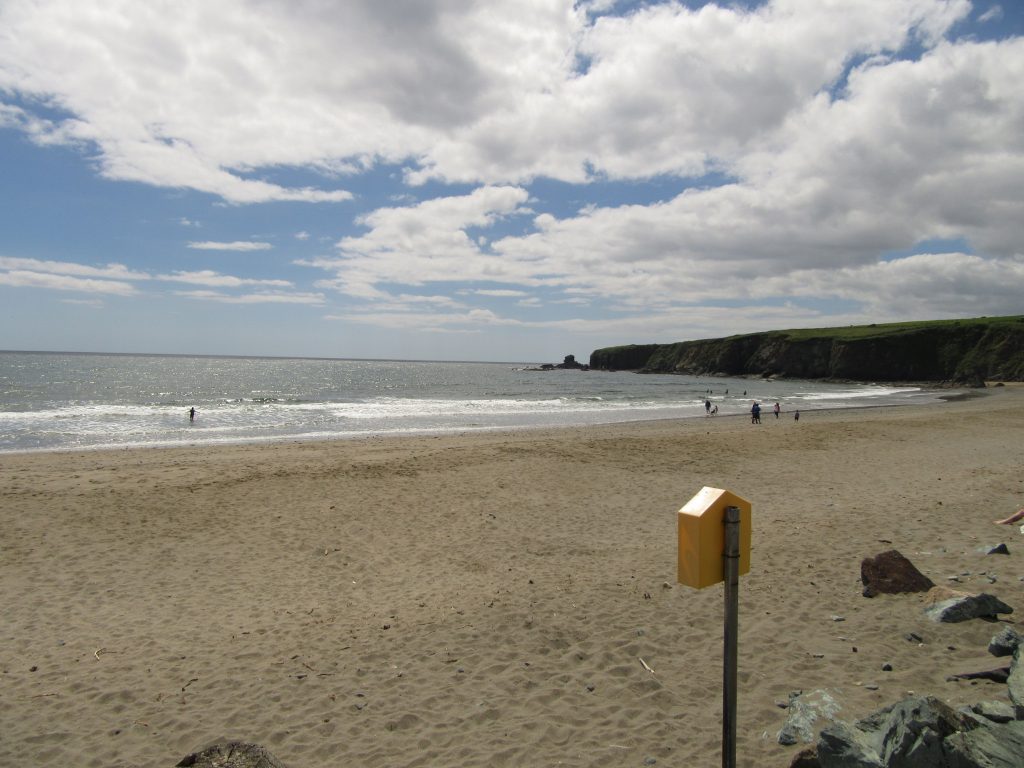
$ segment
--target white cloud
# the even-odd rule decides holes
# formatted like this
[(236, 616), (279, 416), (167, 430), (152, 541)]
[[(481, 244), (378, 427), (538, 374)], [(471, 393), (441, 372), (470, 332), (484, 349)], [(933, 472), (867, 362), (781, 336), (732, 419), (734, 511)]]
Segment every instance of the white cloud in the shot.
[(98, 267), (68, 262), (12, 257), (0, 257), (0, 284), (20, 288), (39, 288), (51, 290), (126, 296), (137, 294), (136, 288), (128, 281), (149, 280), (148, 274), (131, 270), (120, 264), (110, 264)]
[(984, 12), (978, 17), (979, 22), (984, 23), (1001, 20), (1004, 14), (1001, 6), (997, 4), (993, 4)]
[[(1019, 310), (1024, 219), (1024, 37), (944, 39), (961, 22), (999, 23), (1006, 10), (960, 0), (769, 0), (749, 9), (739, 4), (644, 3), (616, 16), (613, 3), (440, 0), (411, 4), (282, 0), (160, 3), (8, 0), (0, 5), (0, 95), (0, 124), (44, 145), (74, 144), (109, 178), (208, 192), (229, 203), (346, 200), (367, 175), (366, 199), (394, 201), (356, 219), (337, 206), (337, 229), (298, 220), (266, 238), (308, 239), (301, 226), (336, 233), (336, 254), (292, 262), (322, 270), (311, 291), (189, 292), (180, 295), (212, 301), (325, 303), (323, 290), (340, 294), (337, 316), (394, 329), (414, 327), (461, 332), (498, 326), (588, 334), (685, 335), (851, 320)], [(73, 279), (128, 284), (151, 276), (122, 266), (0, 259), (5, 280), (73, 285)], [(293, 288), (291, 281), (180, 271), (163, 266), (161, 278), (214, 288)], [(594, 185), (575, 208), (546, 199), (535, 179)], [(668, 190), (655, 202), (616, 204), (617, 180), (642, 186), (652, 179)], [(606, 318), (552, 321), (539, 316), (539, 293), (545, 306), (583, 303)], [(270, 251), (270, 241), (189, 242), (190, 250)], [(885, 257), (940, 239), (974, 253), (935, 253), (889, 261)], [(316, 174), (323, 188), (279, 184), (280, 171)], [(522, 299), (518, 317), (495, 312), (502, 298)], [(845, 308), (830, 315), (806, 308), (834, 299)]]
[(188, 242), (187, 247), (191, 249), (247, 252), (251, 251), (268, 250), (274, 247), (269, 243), (264, 242), (244, 241), (221, 242), (209, 241), (202, 241), (200, 242)]
[(1001, 259), (986, 259), (962, 253), (920, 254), (899, 259), (843, 269), (837, 272), (812, 268), (793, 275), (794, 282), (785, 289), (794, 296), (831, 296), (854, 301), (863, 306), (868, 314), (892, 317), (961, 317), (979, 314), (977, 308), (983, 305), (990, 314), (1018, 314), (1021, 310), (1021, 288), (1024, 284), (1024, 257)]
[(70, 291), (128, 296), (134, 295), (137, 291), (132, 284), (118, 281), (90, 279), (61, 274), (23, 270), (0, 271), (0, 285), (25, 288), (42, 288), (51, 290)]
[(106, 306), (102, 299), (60, 299), (61, 303), (85, 307), (91, 309), (102, 309)]
[(444, 329), (459, 330), (476, 329), (488, 326), (527, 326), (528, 324), (513, 318), (503, 317), (489, 310), (483, 309), (473, 309), (462, 312), (444, 313), (440, 312), (422, 313), (412, 313), (400, 311), (376, 310), (327, 315), (326, 319), (347, 321), (387, 328), (407, 330), (411, 327), (420, 330), (435, 330)]
[[(397, 8), (370, 0), (333, 4), (314, 2), (181, 2), (172, 7), (115, 0), (97, 6), (70, 0), (11, 0), (0, 11), (0, 25), (9, 30), (0, 49), (0, 88), (49, 101), (74, 116), (48, 126), (24, 127), (38, 137), (96, 145), (104, 174), (111, 178), (208, 191), (236, 203), (276, 200), (337, 201), (351, 198), (348, 191), (285, 187), (252, 177), (252, 170), (297, 165), (355, 173), (379, 160), (422, 164), (423, 172), (410, 167), (409, 179), (417, 183), (429, 177), (490, 183), (520, 182), (539, 175), (580, 182), (594, 172), (627, 179), (662, 173), (698, 175), (780, 125), (794, 108), (835, 81), (850, 58), (899, 49), (915, 32), (930, 42), (971, 9), (967, 0), (870, 0), (839, 6), (811, 0), (776, 0), (751, 12), (711, 5), (695, 10), (674, 4), (648, 5), (627, 16), (591, 16), (572, 2), (432, 2)], [(581, 57), (590, 63), (585, 72), (576, 71)]]
[(104, 279), (125, 280), (147, 280), (151, 278), (149, 274), (132, 270), (121, 264), (109, 264), (98, 267), (69, 262), (0, 256), (0, 269), (9, 270), (23, 270), (73, 276), (91, 277)]
[(332, 286), (353, 296), (380, 297), (378, 283), (392, 282), (407, 285), (456, 280), (508, 280), (509, 269), (506, 261), (481, 251), (468, 230), (493, 226), (497, 221), (519, 214), (528, 197), (526, 190), (516, 187), (482, 187), (465, 196), (432, 199), (409, 207), (379, 209), (363, 217), (360, 222), (370, 229), (365, 235), (343, 238), (337, 245), (341, 257), (304, 260), (297, 263), (335, 271), (337, 276)]
[(161, 280), (217, 287), (265, 286), (285, 288), (294, 286), (290, 281), (275, 279), (240, 278), (235, 276), (221, 274), (210, 270), (203, 270), (199, 271), (183, 271), (157, 276)]
[(186, 298), (230, 304), (296, 304), (319, 305), (324, 303), (324, 295), (316, 293), (263, 292), (239, 295), (225, 294), (221, 292), (208, 290), (197, 290), (176, 292), (175, 294)]
[(510, 298), (524, 297), (528, 296), (528, 292), (511, 289), (480, 289), (473, 291), (473, 293), (480, 296), (484, 296), (504, 298), (512, 297)]

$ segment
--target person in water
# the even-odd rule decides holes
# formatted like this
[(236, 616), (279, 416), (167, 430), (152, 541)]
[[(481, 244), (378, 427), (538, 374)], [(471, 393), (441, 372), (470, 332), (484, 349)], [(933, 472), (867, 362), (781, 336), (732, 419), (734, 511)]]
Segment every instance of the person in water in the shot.
[(196, 409), (192, 406), (189, 411), (189, 418), (190, 422), (194, 422), (195, 417), (196, 413)]

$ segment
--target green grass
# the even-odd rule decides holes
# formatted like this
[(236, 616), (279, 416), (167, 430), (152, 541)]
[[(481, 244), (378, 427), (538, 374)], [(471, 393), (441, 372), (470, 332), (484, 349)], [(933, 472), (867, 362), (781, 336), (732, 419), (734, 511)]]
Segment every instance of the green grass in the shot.
[(884, 337), (908, 333), (927, 329), (962, 326), (987, 326), (994, 328), (1024, 324), (1024, 315), (1012, 316), (970, 318), (950, 320), (916, 321), (827, 328), (805, 329), (791, 329), (730, 336), (729, 339), (734, 339), (753, 336), (776, 335), (791, 341), (802, 341), (815, 339), (853, 340)]

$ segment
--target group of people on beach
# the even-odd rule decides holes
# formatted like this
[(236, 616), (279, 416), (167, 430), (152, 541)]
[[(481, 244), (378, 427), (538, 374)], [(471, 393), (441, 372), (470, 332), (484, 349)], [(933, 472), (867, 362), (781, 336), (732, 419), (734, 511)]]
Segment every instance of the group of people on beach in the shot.
[[(761, 424), (761, 404), (754, 400), (751, 407), (751, 423), (756, 424)], [(719, 409), (717, 405), (713, 405), (709, 398), (706, 397), (704, 404), (706, 415), (709, 416), (717, 415)], [(779, 402), (775, 402), (772, 408), (776, 420), (780, 417), (781, 407)], [(799, 409), (794, 412), (794, 420), (798, 421), (800, 417)]]
[[(760, 424), (761, 420), (760, 416), (761, 412), (761, 406), (757, 401), (753, 401), (751, 408), (751, 423), (756, 424)], [(781, 407), (779, 402), (775, 402), (772, 408), (775, 418), (779, 419), (781, 411)], [(798, 421), (800, 417), (799, 410), (795, 410), (794, 413), (794, 420)]]

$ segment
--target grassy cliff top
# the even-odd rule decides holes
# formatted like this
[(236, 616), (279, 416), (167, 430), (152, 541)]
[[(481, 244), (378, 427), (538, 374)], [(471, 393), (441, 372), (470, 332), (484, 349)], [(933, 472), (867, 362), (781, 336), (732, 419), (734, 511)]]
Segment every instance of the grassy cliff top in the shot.
[(726, 338), (732, 339), (770, 335), (775, 335), (791, 341), (818, 339), (851, 340), (891, 336), (925, 330), (974, 326), (984, 326), (994, 329), (1007, 326), (1019, 326), (1024, 323), (1024, 314), (1014, 316), (988, 317), (942, 320), (901, 322), (825, 328), (791, 329), (734, 335)]

